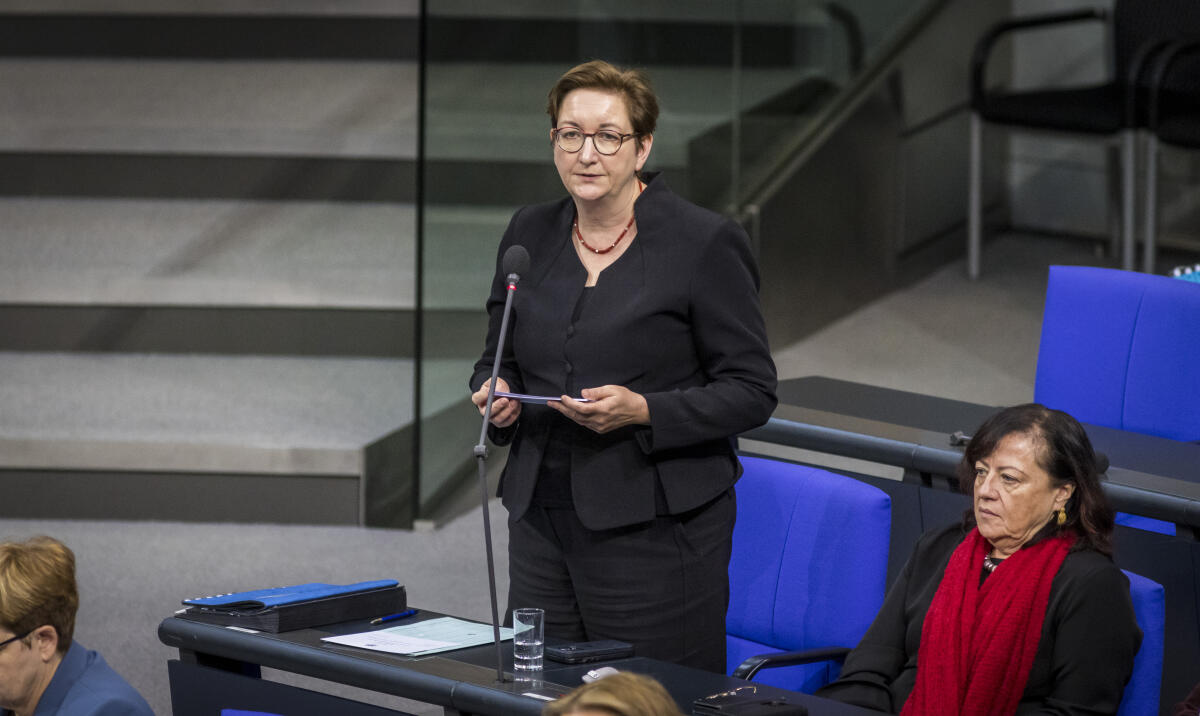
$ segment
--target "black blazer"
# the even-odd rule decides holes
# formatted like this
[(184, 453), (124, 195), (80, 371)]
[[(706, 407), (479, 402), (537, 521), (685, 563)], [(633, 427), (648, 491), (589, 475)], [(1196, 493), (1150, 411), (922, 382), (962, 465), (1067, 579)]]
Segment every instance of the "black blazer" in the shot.
[[(588, 529), (603, 529), (644, 522), (656, 516), (655, 483), (660, 483), (668, 513), (677, 514), (700, 506), (730, 488), (740, 474), (732, 438), (767, 421), (775, 406), (776, 377), (757, 297), (758, 277), (745, 233), (734, 221), (689, 203), (672, 193), (660, 176), (652, 177), (635, 204), (639, 234), (623, 255), (602, 272), (577, 322), (571, 318), (588, 276), (569, 239), (575, 206), (570, 198), (517, 210), (499, 246), (498, 258), (513, 244), (526, 247), (532, 264), (516, 290), (500, 375), (514, 391), (540, 395), (578, 395), (581, 389), (609, 384), (621, 385), (646, 396), (652, 425), (627, 427), (601, 435), (576, 425), (548, 407), (525, 403), (517, 425), (490, 432), (494, 442), (512, 445), (499, 490), (512, 521), (518, 520), (529, 506), (551, 425), (571, 442), (571, 491), (577, 514)], [(490, 376), (507, 289), (499, 260), (488, 305), (489, 328), (486, 346), (469, 383), (474, 391)]]

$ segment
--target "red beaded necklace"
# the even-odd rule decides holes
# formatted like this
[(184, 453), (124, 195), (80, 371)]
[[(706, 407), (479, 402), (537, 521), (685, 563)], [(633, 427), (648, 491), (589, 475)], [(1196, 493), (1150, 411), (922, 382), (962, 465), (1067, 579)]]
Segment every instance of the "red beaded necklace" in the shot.
[(580, 231), (577, 218), (573, 222), (573, 227), (575, 235), (580, 244), (586, 249), (596, 254), (604, 254), (609, 252), (616, 247), (628, 232), (634, 222), (635, 216), (631, 215), (630, 219), (621, 233), (610, 245), (602, 249), (595, 248), (588, 244), (583, 237)]
[[(626, 235), (633, 224), (635, 219), (635, 213), (631, 213), (630, 219), (620, 234), (608, 247), (601, 249), (594, 248), (586, 242), (581, 233), (579, 227), (577, 214), (573, 222), (573, 228), (575, 236), (581, 245), (586, 249), (596, 254), (604, 254), (609, 252), (615, 248), (622, 240)], [(639, 179), (638, 182), (639, 196), (644, 188), (644, 186)]]

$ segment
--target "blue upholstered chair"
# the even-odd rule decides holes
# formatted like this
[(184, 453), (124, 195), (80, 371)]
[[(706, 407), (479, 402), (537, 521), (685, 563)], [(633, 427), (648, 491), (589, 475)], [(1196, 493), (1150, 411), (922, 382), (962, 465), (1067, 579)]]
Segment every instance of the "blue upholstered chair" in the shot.
[[(1200, 441), (1200, 303), (1200, 284), (1151, 275), (1091, 267), (1051, 266), (1049, 275), (1035, 385), (1035, 401), (1067, 412), (1083, 422), (1183, 441)], [(1173, 524), (1119, 514), (1117, 523), (1174, 534)]]
[(1162, 674), (1165, 619), (1165, 595), (1163, 587), (1158, 583), (1136, 574), (1123, 570), (1130, 581), (1130, 591), (1137, 621), (1143, 632), (1143, 641), (1135, 660), (1133, 673), (1124, 692), (1118, 716), (1132, 716), (1153, 715), (1158, 713)]
[(1091, 267), (1051, 266), (1049, 275), (1035, 385), (1035, 401), (1066, 411), (1083, 422), (1184, 441), (1200, 441), (1200, 299), (1200, 284), (1151, 275)]
[[(737, 484), (737, 514), (730, 571), (730, 604), (727, 616), (727, 665), (735, 676), (809, 693), (835, 678), (845, 653), (857, 644), (882, 605), (885, 589), (892, 506), (887, 494), (871, 485), (817, 468), (761, 458), (742, 457), (745, 472)], [(831, 656), (835, 659), (774, 669), (774, 659), (786, 664)], [(817, 650), (797, 657), (790, 652)]]

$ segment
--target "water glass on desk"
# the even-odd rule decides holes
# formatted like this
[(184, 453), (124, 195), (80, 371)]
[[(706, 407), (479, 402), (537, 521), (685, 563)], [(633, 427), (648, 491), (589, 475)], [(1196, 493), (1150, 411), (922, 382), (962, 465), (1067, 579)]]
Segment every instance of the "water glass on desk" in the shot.
[(539, 608), (519, 608), (513, 610), (513, 626), (514, 672), (518, 675), (539, 672), (543, 669), (544, 635), (544, 611)]

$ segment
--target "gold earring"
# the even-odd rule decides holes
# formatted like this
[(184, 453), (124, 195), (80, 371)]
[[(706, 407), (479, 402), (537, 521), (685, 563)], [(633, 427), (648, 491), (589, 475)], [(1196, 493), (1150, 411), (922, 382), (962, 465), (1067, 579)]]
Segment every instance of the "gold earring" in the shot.
[(1065, 509), (1060, 508), (1057, 513), (1057, 525), (1060, 527), (1064, 525), (1066, 521), (1067, 517)]

